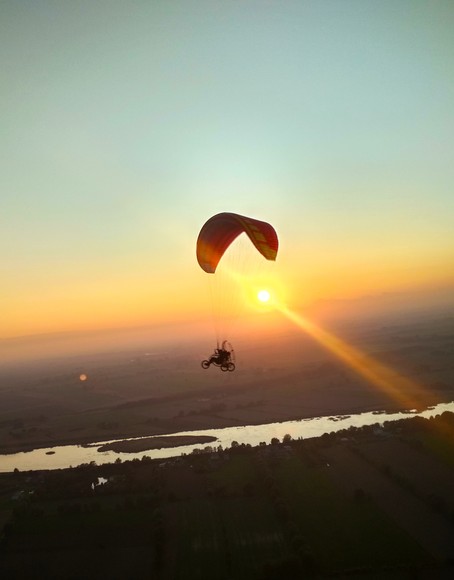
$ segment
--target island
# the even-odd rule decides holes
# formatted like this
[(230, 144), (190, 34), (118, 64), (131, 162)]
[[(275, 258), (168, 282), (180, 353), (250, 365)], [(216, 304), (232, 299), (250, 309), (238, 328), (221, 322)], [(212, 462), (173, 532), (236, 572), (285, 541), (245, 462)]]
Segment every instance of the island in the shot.
[(119, 453), (135, 453), (155, 449), (178, 447), (188, 445), (211, 443), (218, 439), (212, 436), (187, 436), (172, 436), (148, 437), (140, 439), (128, 440), (123, 440), (109, 443), (102, 445), (98, 448), (98, 452), (111, 451)]

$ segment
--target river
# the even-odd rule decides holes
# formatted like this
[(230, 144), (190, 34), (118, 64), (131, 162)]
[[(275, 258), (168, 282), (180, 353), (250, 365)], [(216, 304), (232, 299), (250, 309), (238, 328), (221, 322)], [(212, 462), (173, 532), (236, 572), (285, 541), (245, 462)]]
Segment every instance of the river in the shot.
[[(367, 412), (351, 415), (342, 415), (312, 418), (268, 424), (180, 432), (171, 434), (173, 436), (196, 435), (205, 435), (217, 437), (211, 446), (216, 447), (220, 445), (224, 448), (230, 447), (233, 441), (256, 446), (261, 442), (269, 443), (274, 436), (280, 440), (288, 433), (293, 439), (319, 437), (325, 433), (334, 432), (351, 427), (357, 427), (417, 416), (428, 418), (449, 411), (454, 412), (454, 402), (442, 403), (421, 412), (410, 411), (393, 413), (379, 412)], [(79, 445), (69, 445), (38, 449), (30, 451), (4, 455), (0, 455), (0, 472), (11, 472), (16, 468), (21, 471), (63, 469), (94, 461), (98, 464), (112, 463), (119, 458), (123, 461), (147, 456), (153, 459), (175, 457), (183, 453), (190, 454), (193, 450), (206, 448), (206, 444), (189, 445), (162, 449), (157, 449), (135, 453), (118, 453), (114, 451), (99, 452), (97, 448), (108, 441), (98, 441), (87, 447)]]

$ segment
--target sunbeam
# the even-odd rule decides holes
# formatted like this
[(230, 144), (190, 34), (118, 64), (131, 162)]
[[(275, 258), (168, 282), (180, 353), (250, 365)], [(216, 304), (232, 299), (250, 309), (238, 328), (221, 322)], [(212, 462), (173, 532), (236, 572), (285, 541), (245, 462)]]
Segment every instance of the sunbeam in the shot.
[(349, 366), (405, 409), (424, 408), (433, 403), (432, 397), (419, 385), (415, 381), (403, 376), (396, 371), (380, 363), (370, 356), (353, 347), (331, 333), (321, 328), (306, 318), (293, 312), (284, 306), (276, 306), (277, 310)]

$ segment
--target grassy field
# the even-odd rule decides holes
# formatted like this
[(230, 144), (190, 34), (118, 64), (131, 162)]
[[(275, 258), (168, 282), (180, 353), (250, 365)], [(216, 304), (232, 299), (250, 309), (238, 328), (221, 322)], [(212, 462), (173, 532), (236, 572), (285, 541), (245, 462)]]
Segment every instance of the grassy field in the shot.
[[(93, 578), (97, 576), (104, 578), (149, 578), (153, 567), (154, 554), (152, 546), (153, 540), (153, 521), (152, 514), (142, 509), (114, 509), (111, 500), (100, 501), (87, 499), (82, 504), (75, 502), (38, 502), (33, 509), (16, 517), (13, 532), (8, 535), (7, 552), (3, 554), (1, 570), (5, 578)], [(57, 508), (62, 506), (67, 508), (59, 512)]]
[(223, 579), (228, 578), (247, 579), (257, 577), (266, 561), (281, 557), (288, 552), (285, 545), (284, 536), (268, 503), (262, 499), (227, 498), (229, 499), (210, 499), (179, 502), (167, 508), (167, 520), (175, 529), (171, 551), (173, 555), (173, 569), (167, 576), (183, 580)]
[(323, 572), (332, 572), (336, 570), (404, 565), (428, 563), (428, 559), (416, 543), (381, 512), (373, 503), (361, 497), (347, 496), (334, 487), (325, 472), (329, 467), (315, 469), (306, 467), (299, 458), (291, 457), (282, 462), (276, 470), (275, 475), (296, 525)]
[(454, 447), (452, 437), (447, 434), (440, 434), (426, 433), (418, 436), (418, 439), (427, 450), (438, 457), (443, 463), (452, 468), (454, 467)]

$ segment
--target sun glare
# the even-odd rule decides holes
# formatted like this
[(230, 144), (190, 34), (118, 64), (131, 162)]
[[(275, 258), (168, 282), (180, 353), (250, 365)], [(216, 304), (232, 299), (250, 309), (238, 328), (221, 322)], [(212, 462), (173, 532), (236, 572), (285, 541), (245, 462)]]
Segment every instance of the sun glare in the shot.
[(257, 295), (257, 297), (260, 302), (265, 303), (269, 301), (270, 299), (270, 293), (266, 290), (260, 290)]
[(396, 370), (381, 363), (365, 353), (318, 326), (306, 318), (290, 310), (284, 306), (280, 306), (279, 311), (326, 348), (372, 384), (407, 409), (418, 408), (426, 408), (432, 401), (429, 393), (418, 383), (400, 374)]

